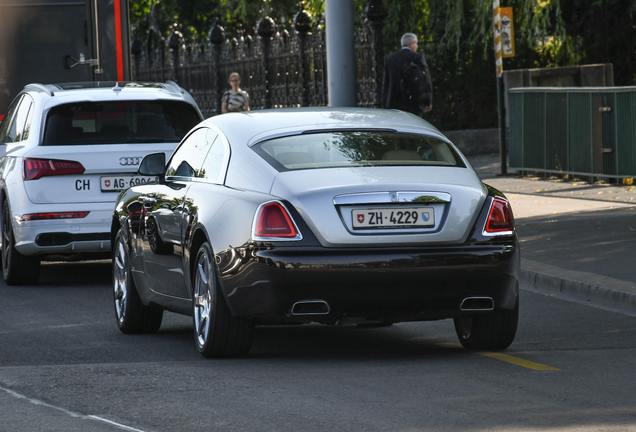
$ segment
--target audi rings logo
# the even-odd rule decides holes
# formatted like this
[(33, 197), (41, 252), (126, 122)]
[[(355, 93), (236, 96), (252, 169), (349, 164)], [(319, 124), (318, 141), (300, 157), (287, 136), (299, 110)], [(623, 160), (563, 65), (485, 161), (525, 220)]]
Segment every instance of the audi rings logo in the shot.
[(125, 166), (135, 166), (140, 164), (141, 158), (139, 157), (121, 157), (119, 160), (120, 165)]

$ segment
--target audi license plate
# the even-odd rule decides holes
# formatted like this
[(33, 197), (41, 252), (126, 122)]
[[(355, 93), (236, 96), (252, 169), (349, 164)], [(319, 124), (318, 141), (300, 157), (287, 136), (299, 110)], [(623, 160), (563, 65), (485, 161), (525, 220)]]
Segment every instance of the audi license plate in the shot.
[(151, 183), (155, 183), (157, 181), (157, 177), (153, 176), (116, 176), (112, 177), (101, 177), (101, 191), (120, 191), (136, 185)]
[(420, 208), (398, 208), (389, 209), (385, 208), (375, 209), (356, 209), (352, 210), (352, 220), (354, 229), (387, 228), (405, 228), (430, 227), (435, 225), (434, 213), (434, 209), (430, 207)]

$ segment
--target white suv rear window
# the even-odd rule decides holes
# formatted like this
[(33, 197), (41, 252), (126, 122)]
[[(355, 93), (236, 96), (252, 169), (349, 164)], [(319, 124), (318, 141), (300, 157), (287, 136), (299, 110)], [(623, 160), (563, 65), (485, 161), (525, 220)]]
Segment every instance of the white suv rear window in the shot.
[(51, 109), (47, 116), (43, 145), (80, 145), (105, 144), (179, 142), (188, 131), (201, 121), (199, 114), (190, 104), (176, 101), (116, 101), (112, 102), (85, 102), (60, 105)]

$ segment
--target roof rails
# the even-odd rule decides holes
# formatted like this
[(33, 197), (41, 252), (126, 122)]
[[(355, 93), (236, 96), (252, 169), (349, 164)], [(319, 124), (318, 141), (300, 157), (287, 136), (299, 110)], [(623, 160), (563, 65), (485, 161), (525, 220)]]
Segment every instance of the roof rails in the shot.
[(48, 87), (45, 85), (37, 83), (31, 83), (33, 84), (28, 84), (24, 87), (25, 89), (30, 88), (34, 88), (42, 90), (50, 96), (54, 96), (54, 92)]
[(174, 88), (179, 92), (182, 94), (184, 94), (185, 93), (184, 89), (180, 87), (177, 83), (171, 80), (167, 80), (166, 83), (167, 84)]
[[(60, 90), (78, 89), (85, 88), (98, 88), (102, 87), (107, 88), (116, 88), (120, 89), (123, 87), (119, 87), (119, 82), (114, 81), (112, 82), (91, 82), (69, 83), (54, 85), (47, 85), (36, 83), (27, 84), (24, 88), (27, 89), (31, 88), (34, 89), (38, 89), (46, 93), (50, 96), (54, 96), (56, 88)], [(185, 90), (174, 81), (169, 80), (164, 84), (166, 88), (181, 94), (185, 94)]]

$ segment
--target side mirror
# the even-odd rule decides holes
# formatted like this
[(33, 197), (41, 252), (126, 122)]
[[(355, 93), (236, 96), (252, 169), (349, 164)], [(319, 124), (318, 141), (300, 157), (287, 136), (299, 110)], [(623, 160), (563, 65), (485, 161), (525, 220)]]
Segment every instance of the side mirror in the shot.
[(158, 176), (161, 178), (163, 178), (165, 174), (165, 170), (166, 158), (163, 152), (149, 154), (144, 157), (139, 165), (138, 169), (138, 173), (145, 176)]

